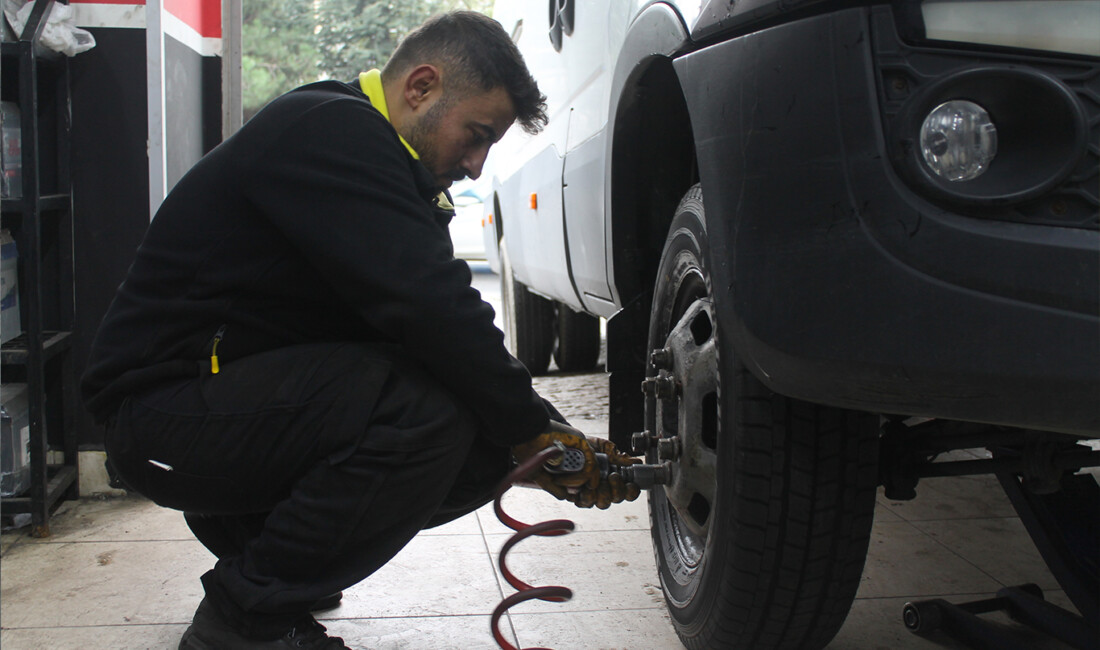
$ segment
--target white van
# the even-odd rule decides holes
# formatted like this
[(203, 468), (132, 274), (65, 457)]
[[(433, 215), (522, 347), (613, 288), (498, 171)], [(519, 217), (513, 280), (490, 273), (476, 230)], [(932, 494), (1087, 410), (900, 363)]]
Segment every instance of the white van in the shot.
[[(842, 625), (859, 585), (879, 484), (891, 499), (912, 498), (921, 476), (1001, 471), (1006, 490), (1059, 492), (1079, 465), (1078, 441), (1100, 435), (1100, 89), (1100, 3), (1095, 0), (499, 0), (493, 15), (511, 33), (548, 100), (550, 123), (537, 137), (513, 128), (489, 156), (493, 191), (485, 221), (487, 257), (501, 273), (510, 350), (533, 371), (591, 369), (598, 359), (601, 317), (606, 320), (612, 439), (670, 467), (671, 481), (650, 492), (653, 538), (666, 602), (680, 637), (688, 648), (821, 648)], [(1070, 569), (1055, 572), (1081, 612), (1098, 612), (1096, 563), (1061, 558)], [(999, 463), (931, 466), (932, 457), (963, 446), (998, 448)], [(1073, 503), (1067, 512), (1087, 512), (1100, 517), (1100, 504)]]

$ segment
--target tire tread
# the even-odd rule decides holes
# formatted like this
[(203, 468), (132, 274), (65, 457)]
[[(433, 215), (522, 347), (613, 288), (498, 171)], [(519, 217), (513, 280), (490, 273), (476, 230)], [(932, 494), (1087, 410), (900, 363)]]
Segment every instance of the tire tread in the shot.
[[(877, 482), (878, 417), (802, 402), (772, 393), (735, 358), (720, 360), (724, 420), (718, 455), (732, 459), (726, 468), (736, 488), (723, 488), (718, 499), (730, 499), (715, 510), (705, 571), (700, 587), (682, 611), (666, 596), (677, 632), (685, 646), (693, 650), (724, 648), (751, 650), (823, 648), (842, 626), (859, 584), (870, 536)], [(700, 256), (707, 255), (701, 188), (697, 185), (685, 195), (672, 225), (664, 259), (670, 259), (698, 242)], [(660, 533), (655, 525), (654, 539), (662, 571)], [(732, 445), (736, 452), (723, 456), (722, 445)], [(660, 296), (664, 275), (660, 274), (655, 296)]]

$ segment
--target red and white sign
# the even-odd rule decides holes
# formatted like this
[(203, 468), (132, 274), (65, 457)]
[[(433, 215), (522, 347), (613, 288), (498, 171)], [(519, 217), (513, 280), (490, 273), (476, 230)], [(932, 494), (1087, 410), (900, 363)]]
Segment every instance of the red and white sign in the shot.
[(204, 56), (221, 55), (221, 0), (163, 0), (150, 2), (148, 8), (145, 0), (70, 0), (74, 9), (77, 26), (87, 28), (128, 28), (145, 29), (148, 23), (147, 11), (154, 9), (162, 11), (163, 32)]

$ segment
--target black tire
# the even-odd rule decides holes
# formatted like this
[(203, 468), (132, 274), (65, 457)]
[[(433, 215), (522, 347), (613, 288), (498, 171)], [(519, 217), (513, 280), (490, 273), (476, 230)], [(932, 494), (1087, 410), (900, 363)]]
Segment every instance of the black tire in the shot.
[[(653, 359), (664, 368), (647, 367), (647, 375), (674, 379), (679, 387), (646, 397), (646, 428), (664, 438), (679, 436), (679, 451), (672, 464), (673, 482), (650, 492), (651, 527), (660, 579), (676, 631), (686, 648), (811, 649), (824, 647), (842, 626), (858, 587), (868, 545), (877, 488), (877, 417), (793, 400), (772, 393), (745, 368), (730, 345), (719, 336), (710, 281), (711, 254), (708, 247), (701, 190), (697, 184), (685, 196), (672, 223), (657, 276), (649, 335), (650, 349), (671, 349), (670, 360)], [(648, 452), (648, 462), (658, 462), (655, 451)]]
[(506, 244), (503, 238), (500, 243), (501, 269), (501, 296), (503, 312), (505, 343), (510, 353), (526, 366), (531, 375), (541, 375), (547, 372), (554, 343), (555, 317), (554, 302), (533, 293), (522, 283), (515, 279), (508, 257)]
[(598, 363), (601, 339), (600, 335), (599, 318), (582, 312), (577, 312), (567, 305), (557, 302), (557, 338), (553, 353), (553, 357), (559, 369), (565, 372), (586, 372), (594, 369)]

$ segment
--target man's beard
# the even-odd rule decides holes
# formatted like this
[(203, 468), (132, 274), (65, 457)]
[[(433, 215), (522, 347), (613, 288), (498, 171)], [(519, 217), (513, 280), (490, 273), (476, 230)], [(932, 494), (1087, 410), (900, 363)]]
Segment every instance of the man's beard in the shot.
[(435, 145), (435, 134), (444, 115), (449, 107), (449, 101), (445, 98), (439, 98), (428, 110), (411, 128), (406, 139), (418, 155), (421, 163), (435, 176), (450, 175), (450, 170), (437, 170), (437, 151)]

